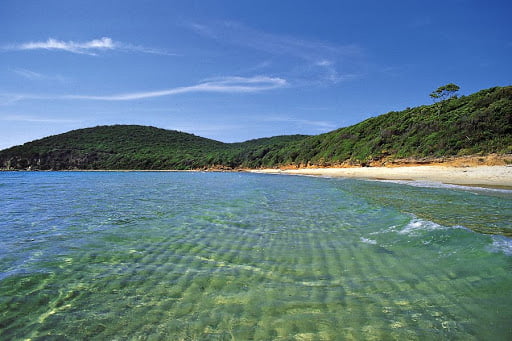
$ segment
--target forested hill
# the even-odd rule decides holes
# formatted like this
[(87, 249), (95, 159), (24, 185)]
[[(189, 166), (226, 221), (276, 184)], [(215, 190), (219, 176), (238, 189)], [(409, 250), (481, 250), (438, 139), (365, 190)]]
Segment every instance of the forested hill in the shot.
[[(452, 98), (434, 104), (411, 108), (398, 112), (392, 112), (368, 119), (358, 124), (320, 135), (310, 137), (281, 149), (272, 151), (264, 157), (278, 164), (287, 164), (304, 165), (308, 164), (328, 166), (350, 161), (360, 165), (375, 160), (407, 158), (420, 158), (490, 154), (488, 153), (507, 154), (512, 153), (512, 86), (507, 87), (496, 87), (458, 98)], [(259, 160), (255, 160), (254, 166), (258, 166)]]
[(240, 165), (242, 155), (252, 150), (256, 150), (261, 147), (280, 148), (286, 144), (307, 137), (303, 135), (296, 135), (267, 138), (238, 143), (228, 144), (182, 132), (146, 126), (130, 125), (113, 125), (74, 130), (66, 133), (48, 137), (0, 151), (0, 169), (61, 170), (81, 169), (86, 170), (102, 169), (123, 170), (128, 169), (155, 170), (174, 169), (179, 170), (209, 168), (234, 168)]
[(143, 126), (127, 125), (102, 126), (71, 131), (63, 134), (52, 136), (0, 151), (0, 169), (58, 170), (81, 169), (195, 169), (212, 168), (216, 169), (246, 167), (271, 167), (287, 165), (335, 165), (347, 162), (362, 164), (375, 160), (402, 158), (416, 158), (495, 153), (502, 154), (512, 154), (512, 86), (492, 88), (467, 96), (445, 100), (434, 104), (411, 108), (398, 112), (392, 112), (366, 120), (358, 124), (316, 136), (293, 135), (258, 139), (239, 143), (224, 143), (181, 132)]

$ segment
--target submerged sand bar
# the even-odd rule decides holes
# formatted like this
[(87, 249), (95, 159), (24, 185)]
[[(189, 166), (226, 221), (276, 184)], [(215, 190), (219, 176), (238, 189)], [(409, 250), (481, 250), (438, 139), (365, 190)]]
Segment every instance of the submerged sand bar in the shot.
[(512, 188), (512, 166), (483, 166), (465, 167), (439, 166), (417, 166), (395, 167), (371, 167), (349, 168), (312, 168), (290, 169), (283, 170), (277, 169), (271, 169), (251, 170), (251, 172), (275, 174), (307, 175), (369, 179), (396, 180), (408, 180), (438, 182), (450, 184), (478, 186), (508, 187)]

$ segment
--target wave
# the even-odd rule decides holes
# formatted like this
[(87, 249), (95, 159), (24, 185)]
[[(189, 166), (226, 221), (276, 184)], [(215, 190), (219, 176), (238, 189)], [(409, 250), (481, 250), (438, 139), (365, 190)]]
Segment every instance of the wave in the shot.
[(372, 245), (376, 245), (377, 243), (377, 241), (375, 240), (362, 237), (360, 239), (361, 242)]
[(415, 217), (401, 230), (397, 231), (397, 233), (411, 235), (418, 234), (418, 232), (423, 231), (445, 230), (453, 228), (461, 228), (457, 226), (450, 227), (438, 224), (434, 222), (426, 220), (420, 219)]
[(369, 180), (374, 181), (388, 183), (393, 183), (411, 186), (415, 187), (428, 188), (451, 189), (470, 191), (480, 193), (484, 193), (488, 192), (495, 193), (501, 193), (512, 194), (512, 189), (493, 188), (464, 185), (449, 184), (445, 183), (430, 181), (408, 180), (384, 180), (381, 179), (377, 180)]
[[(491, 252), (498, 253), (502, 253), (508, 256), (512, 256), (512, 238), (500, 235), (491, 235), (492, 244), (486, 244), (489, 242), (488, 235), (477, 233), (474, 231), (463, 226), (458, 225), (454, 226), (444, 226), (431, 221), (420, 219), (415, 217), (402, 229), (397, 231), (396, 226), (386, 229), (389, 231), (393, 231), (399, 234), (413, 236), (421, 236), (423, 232), (439, 231), (455, 229), (464, 230), (468, 232), (474, 233), (477, 238), (484, 238), (488, 241), (482, 241), (483, 243), (488, 245), (486, 249)], [(364, 239), (371, 243), (372, 239), (361, 238), (361, 242)]]
[(493, 235), (492, 238), (493, 242), (490, 248), (492, 252), (503, 252), (505, 255), (512, 256), (512, 239), (504, 236)]

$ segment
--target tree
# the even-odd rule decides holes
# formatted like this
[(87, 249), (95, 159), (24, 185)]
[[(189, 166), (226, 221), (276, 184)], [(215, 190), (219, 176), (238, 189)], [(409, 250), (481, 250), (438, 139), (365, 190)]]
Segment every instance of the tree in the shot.
[(459, 91), (460, 87), (455, 84), (451, 83), (445, 85), (440, 87), (436, 90), (431, 93), (430, 96), (434, 101), (438, 100), (440, 101), (444, 101), (445, 99), (452, 98), (456, 96), (455, 92)]

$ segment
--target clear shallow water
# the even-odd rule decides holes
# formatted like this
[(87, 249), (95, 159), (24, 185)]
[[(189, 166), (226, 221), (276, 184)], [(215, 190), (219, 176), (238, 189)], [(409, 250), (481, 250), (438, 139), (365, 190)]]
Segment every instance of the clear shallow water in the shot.
[(0, 339), (153, 339), (258, 340), (415, 339), (506, 340), (512, 337), (512, 240), (506, 236), (477, 233), (470, 229), (508, 234), (512, 228), (512, 194), (507, 192), (465, 191), (455, 189), (414, 187), (403, 184), (338, 179), (225, 173), (22, 173), (2, 172), (0, 180)]

